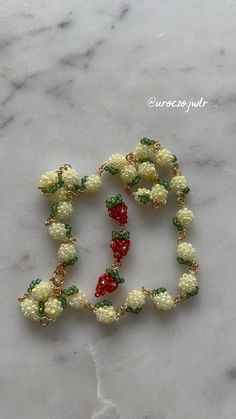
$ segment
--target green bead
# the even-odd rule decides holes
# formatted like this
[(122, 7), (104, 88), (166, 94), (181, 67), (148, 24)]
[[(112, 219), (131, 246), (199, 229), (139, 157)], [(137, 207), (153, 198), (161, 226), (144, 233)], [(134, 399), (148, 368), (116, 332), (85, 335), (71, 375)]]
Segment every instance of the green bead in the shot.
[(104, 300), (100, 301), (101, 302), (95, 304), (96, 309), (97, 308), (102, 307), (108, 307), (112, 306), (112, 302), (108, 300)]
[(132, 182), (128, 184), (129, 187), (133, 187), (134, 186), (140, 181), (141, 177), (139, 175), (135, 176), (135, 177), (132, 181)]
[(152, 292), (154, 295), (162, 293), (167, 291), (167, 289), (163, 287), (161, 287), (157, 289), (153, 289)]
[(168, 191), (172, 190), (171, 189), (169, 182), (166, 181), (162, 179), (160, 179), (159, 178), (158, 183), (162, 186)]
[(140, 141), (141, 144), (150, 146), (155, 144), (155, 140), (152, 140), (144, 137), (144, 139), (143, 137)]
[(126, 231), (127, 232), (113, 231), (112, 234), (112, 238), (114, 239), (118, 239), (129, 240), (130, 236), (130, 232)]
[(177, 217), (173, 217), (173, 223), (177, 228), (180, 232), (181, 230), (182, 232), (183, 228), (179, 221), (178, 221)]
[(194, 290), (189, 293), (186, 294), (186, 297), (189, 298), (194, 296), (198, 294), (199, 290), (199, 289), (198, 285)]
[(150, 195), (148, 194), (142, 194), (138, 195), (138, 197), (141, 203), (145, 205), (151, 201)]
[(109, 198), (108, 198), (105, 202), (107, 209), (110, 209), (122, 203), (123, 202), (123, 198), (122, 198), (121, 194), (117, 194), (116, 196)]
[(58, 205), (58, 203), (54, 203), (51, 207), (51, 211), (50, 216), (53, 220), (54, 219), (57, 213), (59, 203)]
[(138, 307), (135, 309), (131, 307), (129, 307), (125, 310), (128, 312), (130, 312), (136, 314), (140, 313), (140, 312), (142, 309), (142, 307)]
[(85, 184), (87, 180), (88, 176), (84, 176), (81, 180), (80, 189), (83, 189), (81, 190), (85, 189)]
[(186, 187), (183, 191), (184, 194), (186, 194), (190, 192), (190, 188), (188, 187)]
[(172, 163), (176, 163), (177, 159), (177, 158), (174, 154), (173, 157)]
[(78, 258), (76, 255), (74, 258), (68, 261), (63, 263), (64, 266), (68, 266), (73, 265), (77, 262)]
[(66, 235), (67, 237), (71, 237), (71, 231), (72, 227), (68, 224), (65, 224), (66, 231)]
[(107, 170), (110, 174), (115, 175), (120, 172), (119, 171), (119, 170), (115, 168), (110, 165), (106, 165), (105, 170), (106, 172)]

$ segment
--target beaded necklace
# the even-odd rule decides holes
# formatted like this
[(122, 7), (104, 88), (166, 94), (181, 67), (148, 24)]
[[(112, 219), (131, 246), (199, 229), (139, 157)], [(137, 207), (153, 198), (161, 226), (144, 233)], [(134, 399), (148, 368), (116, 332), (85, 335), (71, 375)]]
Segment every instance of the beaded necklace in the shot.
[[(193, 212), (185, 205), (185, 198), (190, 190), (184, 177), (179, 170), (176, 156), (162, 146), (159, 141), (142, 138), (133, 152), (126, 154), (114, 154), (103, 164), (98, 168), (96, 175), (85, 176), (80, 179), (78, 174), (68, 163), (54, 171), (48, 171), (41, 176), (39, 188), (44, 196), (48, 198), (51, 203), (51, 211), (50, 216), (45, 222), (52, 238), (59, 242), (58, 258), (59, 262), (48, 282), (36, 278), (31, 282), (25, 294), (19, 298), (23, 315), (45, 326), (54, 321), (68, 308), (79, 309), (86, 309), (94, 313), (99, 322), (108, 324), (118, 320), (127, 312), (138, 314), (142, 309), (146, 298), (150, 298), (158, 310), (168, 311), (197, 294), (199, 289), (196, 273), (198, 268), (195, 251), (191, 243), (186, 241), (186, 231), (193, 219)], [(188, 269), (179, 280), (178, 285), (180, 292), (174, 297), (162, 286), (156, 289), (151, 289), (144, 287), (130, 291), (124, 303), (117, 307), (113, 307), (111, 300), (102, 300), (94, 304), (90, 302), (84, 292), (74, 285), (67, 288), (63, 288), (67, 273), (67, 267), (75, 264), (78, 259), (76, 255), (76, 239), (71, 236), (71, 226), (64, 221), (74, 213), (73, 200), (85, 194), (98, 192), (102, 185), (102, 175), (107, 172), (114, 176), (118, 175), (123, 183), (125, 191), (141, 205), (146, 206), (151, 206), (156, 210), (167, 202), (168, 192), (173, 191), (176, 195), (179, 209), (173, 219), (173, 223), (177, 230), (177, 261)], [(130, 244), (130, 233), (126, 230), (127, 216), (127, 206), (123, 201), (123, 197), (119, 194), (106, 200), (106, 206), (111, 217), (119, 223), (119, 229), (112, 232), (112, 240), (110, 246), (113, 252), (114, 261), (104, 274), (99, 277), (95, 292), (95, 297), (99, 297), (107, 293), (114, 292), (124, 280), (118, 272), (123, 258), (128, 252)], [(169, 182), (159, 177), (157, 170), (158, 166), (170, 169), (172, 177)], [(146, 180), (153, 182), (151, 189), (139, 187), (139, 181)]]

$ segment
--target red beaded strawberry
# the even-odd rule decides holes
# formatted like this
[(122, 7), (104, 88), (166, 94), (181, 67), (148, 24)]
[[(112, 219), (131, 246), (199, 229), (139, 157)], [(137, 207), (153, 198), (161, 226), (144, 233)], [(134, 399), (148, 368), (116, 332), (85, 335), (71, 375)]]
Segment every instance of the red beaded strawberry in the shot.
[(96, 287), (95, 294), (96, 298), (97, 297), (101, 296), (108, 292), (110, 293), (114, 292), (117, 288), (119, 284), (124, 282), (124, 279), (120, 277), (116, 269), (111, 268), (106, 270), (106, 273), (105, 273), (99, 277)]
[(112, 240), (110, 244), (110, 248), (112, 249), (114, 257), (119, 263), (123, 257), (127, 255), (130, 245), (130, 241), (129, 236), (130, 238), (130, 233), (127, 231), (123, 232), (117, 231), (113, 231), (112, 234)]
[(124, 203), (122, 198), (120, 194), (118, 194), (114, 197), (110, 198), (106, 200), (106, 205), (108, 209), (109, 216), (120, 223), (121, 226), (123, 226), (128, 223), (127, 222), (128, 220), (128, 216), (127, 212), (128, 208), (126, 204)]

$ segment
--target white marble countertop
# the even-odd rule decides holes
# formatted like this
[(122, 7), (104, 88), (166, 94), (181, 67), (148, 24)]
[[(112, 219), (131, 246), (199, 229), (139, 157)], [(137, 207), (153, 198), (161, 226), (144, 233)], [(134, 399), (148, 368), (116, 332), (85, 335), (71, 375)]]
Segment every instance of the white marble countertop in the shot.
[[(0, 82), (1, 109), (0, 118), (1, 215), (3, 234), (1, 242), (1, 297), (0, 416), (4, 419), (186, 419), (236, 419), (236, 339), (235, 306), (236, 291), (233, 253), (235, 249), (235, 127), (236, 93), (235, 89), (236, 29), (235, 21), (236, 5), (231, 1), (133, 1), (107, 1), (50, 0), (12, 1), (2, 0), (0, 7)], [(56, 246), (48, 236), (42, 221), (48, 216), (48, 205), (36, 188), (42, 172), (69, 161), (82, 175), (91, 174), (111, 153), (131, 151), (142, 136), (160, 139), (163, 144), (177, 155), (192, 191), (187, 199), (196, 216), (190, 237), (197, 250), (201, 266), (199, 278), (201, 285), (199, 296), (167, 314), (158, 312), (149, 305), (137, 316), (128, 315), (114, 326), (100, 326), (92, 315), (75, 311), (68, 313), (48, 328), (42, 328), (21, 316), (17, 299), (34, 277), (48, 278), (56, 262)], [(174, 210), (170, 203), (165, 211), (148, 215), (128, 199), (133, 247), (122, 269), (126, 282), (119, 295), (120, 300), (131, 289), (145, 285), (151, 287), (165, 286), (174, 291), (180, 271), (176, 265), (173, 232), (170, 220)], [(79, 265), (71, 269), (70, 283), (76, 283), (91, 296), (97, 277), (107, 265), (110, 256), (107, 245), (112, 227), (106, 216), (104, 201), (108, 194), (121, 191), (120, 183), (108, 178), (100, 195), (80, 202), (73, 220), (73, 226), (79, 237)], [(146, 107), (148, 98), (154, 96), (161, 100), (186, 100), (203, 98), (209, 103), (203, 109), (191, 109), (187, 114), (183, 109)]]

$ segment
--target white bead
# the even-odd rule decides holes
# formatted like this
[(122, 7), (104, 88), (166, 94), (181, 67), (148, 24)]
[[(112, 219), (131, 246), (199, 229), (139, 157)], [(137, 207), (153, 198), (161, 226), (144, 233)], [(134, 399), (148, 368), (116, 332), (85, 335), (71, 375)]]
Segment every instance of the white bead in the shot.
[(62, 176), (63, 182), (64, 180), (64, 185), (69, 189), (73, 189), (74, 186), (78, 184), (79, 177), (78, 173), (74, 170), (70, 168), (67, 168), (67, 169), (63, 171)]
[(94, 193), (98, 191), (101, 188), (102, 184), (101, 177), (97, 175), (91, 175), (89, 176), (88, 176), (85, 182), (85, 191), (90, 193)]
[(76, 255), (76, 248), (75, 244), (71, 243), (67, 243), (69, 244), (61, 244), (58, 251), (58, 258), (61, 263), (68, 262), (72, 260), (73, 260)]
[(151, 192), (151, 199), (152, 199), (154, 203), (165, 204), (166, 204), (166, 199), (168, 195), (168, 191), (163, 186), (159, 184), (156, 184), (152, 187)]
[(79, 291), (79, 292), (67, 297), (67, 301), (70, 307), (75, 309), (79, 309), (84, 307), (88, 301), (87, 297), (86, 296), (83, 292)]
[(68, 201), (63, 201), (65, 202), (59, 202), (57, 209), (57, 212), (55, 218), (58, 220), (64, 220), (72, 215), (73, 211), (74, 211), (72, 203)]
[(115, 321), (116, 319), (116, 312), (114, 308), (115, 307), (109, 306), (111, 307), (106, 306), (102, 307), (96, 308), (95, 312), (97, 320), (101, 323), (105, 324), (109, 324)]
[[(142, 199), (141, 200), (142, 195), (147, 195), (151, 200), (150, 196), (150, 190), (146, 188), (138, 188), (137, 191), (134, 192), (134, 197), (137, 202), (141, 204), (143, 204)], [(150, 199), (146, 204), (146, 205), (151, 203), (151, 201)]]
[(156, 307), (160, 310), (167, 311), (165, 310), (170, 310), (175, 304), (173, 299), (171, 295), (166, 291), (158, 294), (155, 294), (153, 297), (153, 301)]
[(46, 171), (42, 176), (39, 183), (39, 186), (43, 188), (47, 188), (58, 181), (58, 173), (55, 171)]
[(126, 157), (123, 155), (118, 153), (114, 153), (116, 154), (111, 155), (107, 161), (108, 165), (110, 165), (114, 168), (118, 170), (121, 170), (123, 166), (127, 163)]
[(55, 222), (50, 225), (49, 226), (49, 233), (55, 240), (59, 241), (63, 241), (66, 237), (66, 227), (64, 223), (56, 222)]
[(45, 301), (51, 296), (53, 292), (53, 288), (52, 285), (47, 282), (45, 282), (41, 281), (40, 283), (35, 286), (32, 290), (32, 296), (35, 300), (40, 301)]
[(180, 242), (177, 248), (177, 253), (178, 257), (183, 259), (187, 261), (191, 261), (191, 262), (195, 260), (195, 250), (192, 245), (191, 243), (184, 242)]
[(21, 310), (24, 316), (31, 319), (36, 320), (38, 313), (39, 306), (38, 302), (30, 298), (25, 298), (21, 303)]
[(184, 176), (180, 175), (179, 175), (172, 177), (170, 184), (171, 189), (175, 192), (178, 193), (182, 192), (187, 186), (187, 182)]
[(135, 309), (139, 308), (143, 306), (145, 302), (145, 297), (142, 291), (136, 290), (134, 290), (129, 293), (127, 298), (126, 300), (127, 306), (133, 309)]
[(169, 150), (165, 149), (160, 149), (157, 154), (156, 159), (157, 163), (161, 166), (166, 167), (170, 167), (172, 165), (173, 161), (173, 156), (171, 152)]
[(194, 274), (190, 273), (188, 273), (183, 274), (179, 281), (179, 287), (181, 291), (181, 294), (185, 294), (190, 293), (195, 290), (198, 285), (197, 279), (196, 278)]
[(125, 184), (129, 184), (134, 180), (137, 175), (137, 171), (134, 165), (132, 164), (125, 164), (121, 170), (120, 175), (121, 179)]
[(144, 162), (140, 164), (139, 163), (138, 170), (138, 174), (143, 178), (149, 180), (153, 180), (157, 178), (157, 174), (156, 170), (155, 165), (149, 162)]
[(149, 146), (145, 144), (139, 144), (135, 149), (135, 154), (138, 159), (148, 158), (152, 156), (153, 155), (153, 151), (152, 147)]
[(56, 298), (55, 297), (51, 297), (46, 301), (44, 310), (47, 316), (52, 319), (56, 319), (63, 311), (62, 305), (60, 301)]
[(56, 203), (61, 201), (65, 201), (67, 198), (67, 192), (68, 192), (66, 188), (62, 187), (60, 189), (53, 193), (48, 194), (47, 196), (52, 203)]
[(188, 228), (190, 226), (193, 219), (193, 212), (186, 207), (184, 207), (177, 212), (176, 216), (178, 220), (183, 228)]

